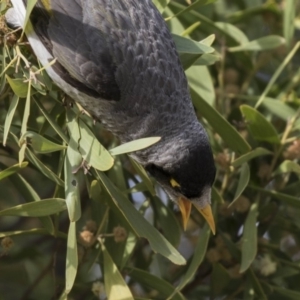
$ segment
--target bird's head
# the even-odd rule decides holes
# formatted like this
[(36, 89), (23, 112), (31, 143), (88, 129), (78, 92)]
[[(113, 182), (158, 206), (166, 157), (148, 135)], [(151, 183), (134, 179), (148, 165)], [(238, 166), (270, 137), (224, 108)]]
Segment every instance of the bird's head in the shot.
[(208, 223), (213, 233), (215, 233), (215, 225), (211, 208), (211, 188), (215, 178), (216, 169), (214, 164), (212, 152), (206, 135), (203, 129), (203, 133), (199, 138), (191, 140), (190, 145), (185, 139), (179, 140), (175, 143), (165, 143), (164, 151), (160, 153), (153, 163), (146, 165), (147, 170), (157, 181), (164, 189), (173, 201), (178, 204), (183, 218), (183, 226), (186, 227), (190, 214), (192, 205), (202, 214)]

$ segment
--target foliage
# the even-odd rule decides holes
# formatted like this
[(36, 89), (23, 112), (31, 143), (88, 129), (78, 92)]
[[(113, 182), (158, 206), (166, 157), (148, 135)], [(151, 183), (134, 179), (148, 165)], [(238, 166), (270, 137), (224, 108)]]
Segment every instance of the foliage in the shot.
[(8, 8), (8, 1), (2, 0), (0, 27), (2, 50), (0, 56), (0, 171), (0, 234), (1, 242), (0, 265), (0, 288), (3, 299), (67, 299), (106, 299), (141, 299), (300, 299), (299, 272), (300, 249), (299, 232), (300, 193), (299, 82), (299, 43), (295, 40), (299, 32), (299, 3), (294, 0), (234, 0), (154, 1), (170, 27), (188, 78), (195, 108), (210, 137), (218, 170), (212, 198), (217, 228), (216, 236), (211, 235), (201, 216), (194, 211), (186, 232), (182, 231), (179, 213), (163, 192), (138, 164), (125, 154), (156, 142), (157, 138), (139, 141), (119, 147), (115, 138), (99, 124), (94, 124), (78, 105), (70, 105), (64, 94), (52, 83), (44, 69), (39, 64), (23, 37), (19, 42), (20, 32), (12, 32), (4, 26), (3, 16)]

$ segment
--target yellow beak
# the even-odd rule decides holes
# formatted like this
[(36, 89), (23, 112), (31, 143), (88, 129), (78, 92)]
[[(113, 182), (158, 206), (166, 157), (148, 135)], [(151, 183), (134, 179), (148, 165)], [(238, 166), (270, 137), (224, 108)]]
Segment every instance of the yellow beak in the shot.
[[(178, 199), (178, 203), (182, 216), (183, 222), (183, 226), (184, 230), (186, 230), (187, 224), (190, 216), (192, 203), (191, 201), (183, 197), (182, 197)], [(196, 209), (200, 212), (207, 222), (213, 234), (215, 234), (215, 224), (212, 212), (211, 206), (209, 205), (208, 204), (205, 208), (201, 208), (195, 203), (193, 203)]]

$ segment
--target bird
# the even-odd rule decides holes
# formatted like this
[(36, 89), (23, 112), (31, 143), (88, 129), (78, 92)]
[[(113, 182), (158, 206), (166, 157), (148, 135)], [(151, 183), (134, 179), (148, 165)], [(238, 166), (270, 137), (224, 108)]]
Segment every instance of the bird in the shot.
[[(172, 36), (163, 18), (151, 0), (38, 0), (30, 14), (30, 24), (25, 31), (29, 42), (35, 54), (51, 78), (58, 87), (82, 106), (92, 117), (100, 122), (123, 143), (146, 137), (158, 136), (162, 138), (159, 142), (147, 148), (131, 153), (131, 157), (143, 166), (180, 208), (185, 230), (190, 216), (192, 205), (203, 215), (214, 234), (215, 224), (211, 207), (211, 191), (215, 178), (216, 170), (212, 151), (207, 134), (202, 124), (198, 120), (192, 102), (186, 77)], [(17, 27), (24, 26), (27, 4), (27, 0), (11, 0), (13, 7), (6, 14), (7, 23)]]

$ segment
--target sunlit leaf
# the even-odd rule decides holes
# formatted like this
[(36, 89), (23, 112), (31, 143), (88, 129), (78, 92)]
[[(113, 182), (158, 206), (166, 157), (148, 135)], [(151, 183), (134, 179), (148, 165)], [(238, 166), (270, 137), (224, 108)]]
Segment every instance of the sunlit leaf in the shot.
[(26, 83), (25, 84), (24, 79), (13, 79), (6, 75), (6, 79), (10, 86), (13, 91), (17, 97), (24, 98), (26, 98), (28, 90), (28, 83)]
[(10, 167), (4, 170), (0, 171), (0, 180), (1, 180), (19, 171), (24, 168), (28, 165), (28, 162), (23, 162), (21, 165), (17, 164)]
[(47, 216), (53, 214), (58, 213), (66, 209), (66, 205), (65, 200), (61, 199), (43, 199), (45, 200), (34, 202), (33, 202), (22, 204), (9, 208), (0, 211), (0, 216), (17, 216), (32, 217), (36, 217)]
[(31, 131), (27, 131), (22, 137), (21, 140), (22, 140), (26, 138), (30, 138), (31, 140), (30, 144), (35, 151), (39, 153), (49, 153), (66, 149), (66, 146), (61, 145), (54, 143), (51, 141), (42, 136), (37, 133)]
[(148, 138), (144, 138), (125, 143), (121, 145), (109, 150), (110, 154), (113, 155), (118, 155), (126, 153), (128, 153), (140, 150), (148, 147), (158, 142), (162, 138), (158, 137), (150, 137)]
[(66, 293), (68, 294), (71, 290), (74, 284), (77, 272), (78, 264), (77, 242), (77, 237), (76, 239), (77, 234), (76, 229), (76, 222), (70, 222), (67, 241), (67, 245), (66, 264)]
[(130, 290), (122, 276), (117, 267), (114, 263), (111, 257), (105, 247), (103, 243), (101, 243), (101, 248), (103, 253), (104, 261), (104, 274), (105, 288), (108, 300), (134, 300)]

